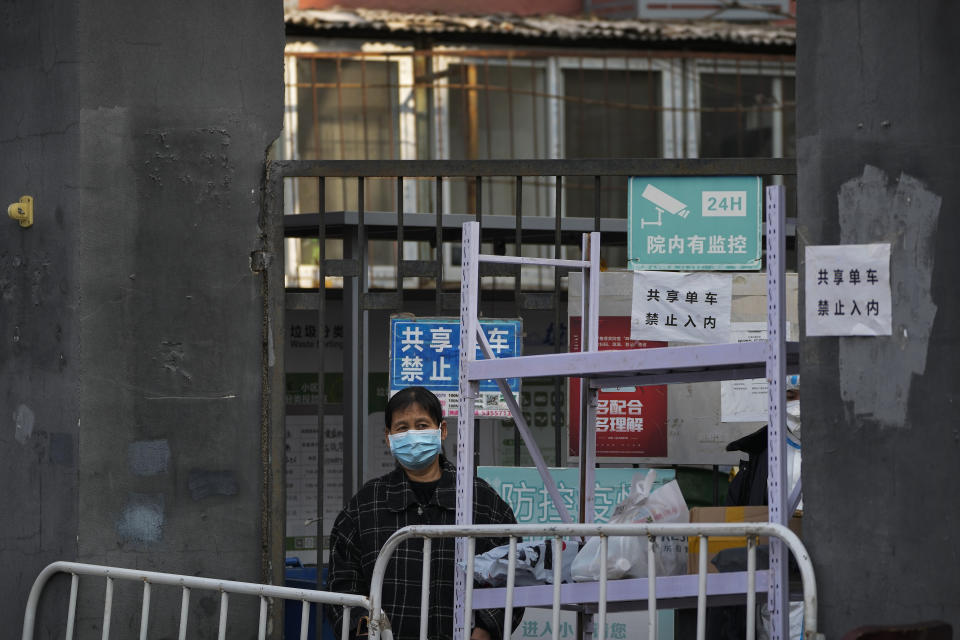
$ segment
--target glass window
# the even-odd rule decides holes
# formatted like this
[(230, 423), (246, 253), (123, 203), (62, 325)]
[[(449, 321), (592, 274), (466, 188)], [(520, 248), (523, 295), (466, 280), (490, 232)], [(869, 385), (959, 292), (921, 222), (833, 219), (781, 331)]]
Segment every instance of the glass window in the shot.
[(793, 157), (795, 153), (795, 115), (794, 78), (787, 76), (767, 76), (730, 73), (700, 73), (700, 157)]
[[(449, 159), (522, 159), (547, 158), (549, 141), (545, 69), (533, 61), (515, 62), (479, 60), (476, 64), (452, 64), (448, 67)], [(510, 176), (485, 179), (481, 197), (484, 213), (513, 214), (515, 207), (515, 180)], [(546, 180), (536, 185), (532, 179), (523, 184), (523, 215), (547, 215), (549, 196)], [(450, 180), (451, 210), (455, 212), (474, 212), (476, 191), (472, 180)]]
[[(645, 70), (568, 68), (563, 71), (564, 93), (564, 145), (566, 158), (618, 158), (659, 157), (661, 153), (661, 111), (660, 72)], [(567, 215), (593, 217), (595, 209), (595, 183), (593, 178), (568, 178), (565, 191)], [(627, 209), (626, 178), (605, 178), (601, 180), (600, 206), (602, 217), (626, 217)]]

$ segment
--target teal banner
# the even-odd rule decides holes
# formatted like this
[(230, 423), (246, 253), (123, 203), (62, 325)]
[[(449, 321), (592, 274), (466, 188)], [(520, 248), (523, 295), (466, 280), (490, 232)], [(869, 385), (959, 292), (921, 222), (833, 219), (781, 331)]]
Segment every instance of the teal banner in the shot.
[[(510, 467), (478, 466), (477, 475), (489, 483), (511, 507), (519, 524), (542, 524), (563, 522), (543, 481), (535, 467)], [(634, 475), (647, 473), (647, 468), (597, 468), (595, 472), (595, 522), (602, 523), (608, 522), (616, 506), (626, 498), (630, 491)], [(568, 512), (576, 517), (579, 511), (579, 470), (575, 468), (550, 468), (549, 472), (556, 484)], [(674, 469), (657, 469), (653, 489), (659, 488), (674, 479), (676, 474)]]
[(761, 179), (755, 176), (698, 177), (630, 177), (628, 189), (628, 266), (635, 270), (759, 270), (761, 266)]

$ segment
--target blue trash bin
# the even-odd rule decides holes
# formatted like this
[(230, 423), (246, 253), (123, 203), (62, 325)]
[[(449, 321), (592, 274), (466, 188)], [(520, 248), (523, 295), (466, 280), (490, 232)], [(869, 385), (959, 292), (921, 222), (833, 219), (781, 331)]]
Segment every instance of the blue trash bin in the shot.
[[(317, 589), (317, 566), (304, 566), (297, 557), (287, 557), (285, 565), (285, 586), (304, 589)], [(284, 638), (289, 639), (299, 639), (301, 628), (302, 603), (297, 601), (285, 600)], [(316, 605), (311, 603), (310, 608), (308, 636), (311, 640), (316, 637)], [(325, 617), (323, 627), (323, 640), (335, 640), (334, 632), (329, 622)], [(324, 567), (321, 588), (325, 588), (327, 575), (326, 569)]]

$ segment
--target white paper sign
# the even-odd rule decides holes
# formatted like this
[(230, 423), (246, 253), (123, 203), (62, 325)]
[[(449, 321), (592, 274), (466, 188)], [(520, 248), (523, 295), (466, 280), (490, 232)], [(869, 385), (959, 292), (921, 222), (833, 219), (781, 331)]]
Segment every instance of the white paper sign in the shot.
[(631, 340), (653, 340), (694, 343), (721, 343), (729, 341), (731, 302), (732, 296), (732, 276), (728, 274), (699, 273), (680, 273), (656, 271), (636, 271), (634, 277), (631, 322)]
[[(286, 529), (287, 541), (292, 549), (289, 555), (295, 555), (305, 563), (316, 563), (316, 525), (318, 494), (318, 462), (319, 440), (316, 415), (287, 415), (286, 420)], [(323, 528), (325, 536), (329, 536), (334, 522), (343, 504), (343, 421), (340, 415), (324, 415), (324, 446)]]
[(806, 336), (868, 336), (891, 335), (892, 317), (889, 265), (890, 259), (890, 243), (851, 245), (807, 246), (805, 254)]
[[(768, 420), (768, 385), (765, 378), (721, 381), (721, 422), (743, 422), (764, 421)], [(741, 322), (731, 324), (731, 342), (743, 343), (763, 341), (767, 339), (767, 322)]]

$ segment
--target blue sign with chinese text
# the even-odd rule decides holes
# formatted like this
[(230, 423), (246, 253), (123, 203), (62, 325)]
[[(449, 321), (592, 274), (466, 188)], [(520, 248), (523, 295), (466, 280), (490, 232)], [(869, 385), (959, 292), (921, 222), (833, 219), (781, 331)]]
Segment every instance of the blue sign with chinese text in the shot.
[[(392, 317), (390, 329), (390, 395), (403, 388), (411, 386), (422, 386), (434, 392), (443, 404), (445, 417), (458, 414), (460, 331), (459, 318), (424, 318)], [(522, 355), (522, 320), (488, 320), (480, 319), (480, 325), (496, 358), (505, 358)], [(491, 417), (509, 417), (510, 413), (500, 395), (499, 388), (494, 380), (482, 380), (479, 385), (480, 395), (475, 405), (475, 415)], [(519, 394), (520, 384), (519, 378), (509, 378), (507, 382), (514, 395)], [(478, 346), (476, 358), (483, 358)]]
[(762, 202), (760, 177), (754, 176), (697, 176), (693, 177), (630, 177), (628, 189), (628, 266), (635, 270), (758, 270), (761, 266), (760, 216)]

